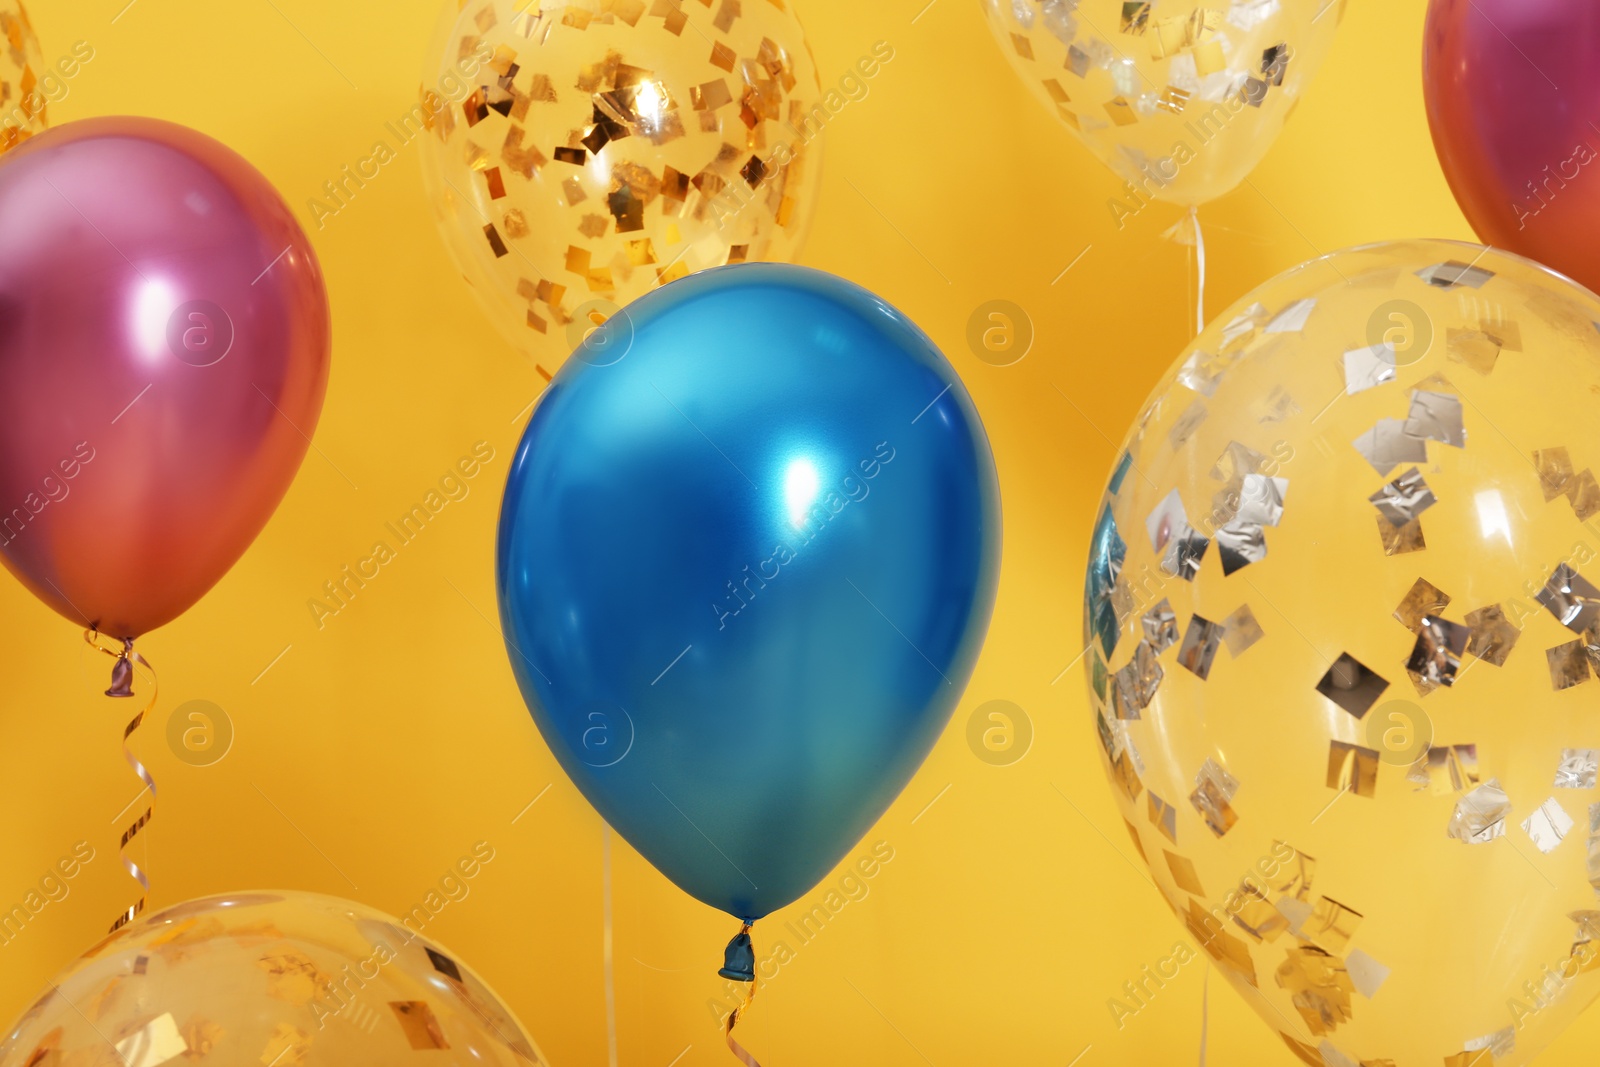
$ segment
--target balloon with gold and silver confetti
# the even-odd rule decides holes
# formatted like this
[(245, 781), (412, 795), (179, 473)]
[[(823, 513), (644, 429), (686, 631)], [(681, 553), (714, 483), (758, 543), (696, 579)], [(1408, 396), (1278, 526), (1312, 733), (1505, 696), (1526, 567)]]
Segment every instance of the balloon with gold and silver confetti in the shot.
[(436, 1053), (434, 1062), (506, 1067), (547, 1067), (548, 1062), (505, 1004), (464, 963), (419, 933), (427, 919), (396, 920), (362, 905), (307, 892), (235, 893), (190, 901), (135, 921), (92, 948), (57, 976), (0, 1040), (0, 1067), (65, 1064), (153, 1067), (162, 1064), (254, 1064), (307, 1067), (371, 1067), (423, 1060), (417, 1053)]
[(1345, 0), (1064, 0), (982, 0), (988, 23), (1007, 58), (1038, 99), (1128, 185), (1123, 196), (1110, 200), (1110, 211), (1119, 223), (1155, 198), (1195, 208), (1236, 188), (1262, 159), (1329, 51)]
[(823, 104), (817, 69), (794, 11), (785, 0), (447, 0), (416, 105), (402, 122), (407, 138), (421, 135), (425, 182), (452, 258), (504, 334), (547, 373), (589, 332), (633, 298), (693, 271), (746, 260), (792, 260), (805, 238), (820, 179), (818, 136), (832, 113)]
[(1600, 297), (1528, 260), (1480, 246), (1431, 240), (1357, 247), (1310, 262), (1266, 283), (1207, 326), (1156, 387), (1119, 454), (1094, 527), (1086, 587), (1084, 667), (1098, 742), (1126, 828), (1166, 901), (1219, 970), (1298, 1057), (1314, 1065), (1526, 1064), (1600, 992), (1600, 439)]

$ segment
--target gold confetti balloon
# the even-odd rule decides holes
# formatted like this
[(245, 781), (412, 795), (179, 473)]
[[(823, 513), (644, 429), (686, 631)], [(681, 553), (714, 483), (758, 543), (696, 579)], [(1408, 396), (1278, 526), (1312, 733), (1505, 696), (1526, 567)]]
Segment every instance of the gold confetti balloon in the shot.
[(48, 103), (39, 85), (40, 72), (50, 73), (45, 66), (40, 47), (25, 9), (19, 0), (0, 0), (0, 36), (4, 37), (3, 52), (0, 56), (0, 153), (46, 128)]
[(131, 923), (74, 962), (8, 1030), (0, 1050), (2, 1067), (156, 1067), (163, 1063), (329, 1067), (418, 1063), (538, 1067), (548, 1063), (514, 1017), (489, 988), (458, 959), (388, 916), (358, 904), (310, 893), (274, 892), (211, 897), (185, 903)]
[(743, 260), (791, 260), (797, 255), (807, 229), (820, 177), (818, 136), (831, 114), (821, 95), (816, 65), (787, 0), (447, 0), (415, 117), (426, 126), (423, 172), (443, 236), (459, 268), (505, 336), (536, 360), (559, 362), (591, 328), (642, 293), (693, 271)]
[(1204, 6), (1189, 0), (981, 0), (991, 29), (1008, 60), (1040, 101), (1128, 185), (1108, 205), (1119, 225), (1154, 199), (1196, 207), (1235, 189), (1262, 159), (1328, 52), (1345, 0), (1209, 0)]
[[(1094, 532), (1086, 586), (1084, 663), (1098, 744), (1132, 843), (1193, 942), (1302, 1061), (1324, 1067), (1502, 1067), (1530, 1062), (1600, 991), (1600, 443), (1600, 298), (1530, 261), (1475, 245), (1416, 240), (1367, 246), (1325, 256), (1268, 282), (1209, 325), (1155, 388), (1114, 467)], [(1109, 1005), (1118, 1018), (1143, 1007), (1132, 987)]]

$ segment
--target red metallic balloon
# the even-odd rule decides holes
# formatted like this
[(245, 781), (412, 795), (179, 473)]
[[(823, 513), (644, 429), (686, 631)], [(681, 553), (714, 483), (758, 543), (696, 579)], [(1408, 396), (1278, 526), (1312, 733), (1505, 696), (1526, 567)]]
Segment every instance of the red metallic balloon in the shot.
[(1425, 25), (1423, 83), (1432, 136), (1445, 174), (1461, 208), (1482, 241), (1525, 255), (1600, 291), (1600, 53), (1600, 5), (1590, 0), (1431, 0)]
[(170, 621), (193, 605), (238, 559), (277, 507), (306, 452), (325, 394), (332, 337), (322, 274), (305, 235), (267, 179), (226, 146), (182, 126), (141, 118), (101, 118), (58, 126), (0, 157), (0, 559), (35, 595), (70, 620), (117, 638), (132, 638)]

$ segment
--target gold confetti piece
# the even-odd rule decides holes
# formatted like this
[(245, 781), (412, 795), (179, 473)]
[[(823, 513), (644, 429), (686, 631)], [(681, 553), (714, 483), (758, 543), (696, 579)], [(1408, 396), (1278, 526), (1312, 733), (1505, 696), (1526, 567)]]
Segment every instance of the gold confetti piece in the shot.
[(1190, 45), (1197, 45), (1213, 39), (1220, 30), (1223, 22), (1223, 14), (1219, 9), (1199, 7), (1189, 16), (1187, 24), (1187, 40)]
[(1157, 19), (1149, 25), (1147, 36), (1150, 42), (1152, 58), (1159, 60), (1175, 55), (1189, 44), (1190, 33), (1189, 18), (1180, 16)]
[(1129, 834), (1133, 844), (1141, 859), (1148, 865), (1148, 858), (1136, 827), (1124, 817), (1124, 824)]
[(1347, 653), (1343, 653), (1316, 685), (1317, 691), (1357, 719), (1362, 719), (1389, 686), (1388, 682)]
[(1591, 680), (1590, 657), (1585, 639), (1581, 639), (1549, 649), (1546, 653), (1553, 688), (1557, 691), (1573, 688)]
[(645, 238), (637, 241), (629, 241), (626, 246), (630, 265), (637, 267), (652, 264), (657, 262), (656, 256), (650, 238)]
[(1503, 666), (1522, 633), (1508, 618), (1500, 605), (1492, 605), (1465, 615), (1466, 622), (1471, 631), (1471, 635), (1467, 650), (1471, 655), (1497, 666)]
[(1253, 962), (1247, 942), (1227, 932), (1220, 921), (1191, 896), (1185, 921), (1191, 934), (1218, 964), (1238, 975), (1254, 988), (1257, 983)]
[(1185, 90), (1174, 86), (1168, 85), (1161, 93), (1157, 103), (1158, 107), (1174, 114), (1181, 114), (1185, 110), (1191, 94)]
[(484, 225), (484, 232), (492, 250), (497, 258), (502, 257), (508, 254), (508, 250), (493, 224)]
[(1204, 892), (1192, 861), (1180, 855), (1164, 850), (1164, 855), (1170, 871), (1178, 888), (1194, 896), (1204, 896)]
[(1147, 794), (1147, 813), (1149, 820), (1172, 844), (1176, 845), (1176, 808), (1149, 790)]
[(1330, 898), (1324, 896), (1318, 900), (1310, 918), (1302, 927), (1302, 933), (1332, 955), (1343, 955), (1364, 915)]
[(1138, 35), (1143, 35), (1148, 27), (1152, 4), (1146, 0), (1126, 0), (1122, 5), (1121, 16), (1121, 29), (1123, 33)]
[(752, 155), (745, 165), (741, 168), (740, 173), (748, 185), (753, 189), (759, 187), (769, 171), (766, 166), (757, 156)]
[(1480, 782), (1476, 744), (1431, 746), (1408, 771), (1407, 780), (1438, 797), (1474, 789)]
[(1287, 991), (1310, 1032), (1316, 1036), (1328, 1034), (1351, 1018), (1350, 994), (1355, 990), (1343, 962), (1336, 957), (1314, 946), (1288, 948), (1286, 959), (1276, 971), (1277, 984)]
[(1577, 474), (1569, 485), (1568, 494), (1576, 518), (1581, 522), (1586, 522), (1600, 513), (1600, 485), (1591, 469), (1585, 469)]
[(331, 986), (331, 980), (320, 972), (310, 957), (300, 951), (292, 950), (287, 952), (261, 956), (256, 965), (268, 975), (267, 995), (297, 1006), (305, 1006)]
[(446, 1041), (441, 1027), (429, 1005), (423, 1001), (396, 1001), (389, 1004), (393, 1011), (409, 1043), (414, 1050), (433, 1049), (445, 1049), (450, 1047)]
[(483, 172), (491, 199), (501, 199), (506, 195), (503, 181), (499, 167), (492, 167)]
[(1486, 376), (1493, 372), (1501, 352), (1501, 347), (1497, 340), (1480, 330), (1449, 328), (1446, 335), (1446, 352), (1451, 361), (1461, 363)]
[(1106, 102), (1104, 107), (1112, 122), (1119, 126), (1128, 126), (1138, 122), (1138, 116), (1127, 99), (1122, 96), (1117, 96)]
[(116, 1043), (116, 1050), (125, 1067), (156, 1067), (188, 1051), (188, 1047), (171, 1013), (164, 1013), (149, 1022), (137, 1031)]
[(1396, 526), (1380, 514), (1376, 519), (1383, 549), (1386, 555), (1391, 556), (1426, 550), (1426, 543), (1420, 520), (1416, 520), (1401, 526)]
[(1221, 36), (1195, 45), (1192, 51), (1198, 76), (1204, 77), (1228, 70), (1226, 55)]
[(1440, 617), (1452, 598), (1422, 578), (1418, 578), (1392, 616), (1414, 633), (1420, 633), (1424, 620), (1433, 617)]
[(505, 232), (508, 237), (515, 239), (528, 236), (530, 230), (521, 209), (511, 209), (506, 212), (503, 221)]
[(1068, 103), (1070, 98), (1066, 91), (1056, 79), (1045, 79), (1042, 83), (1052, 101), (1059, 105)]
[(728, 264), (745, 262), (748, 254), (748, 246), (742, 245), (730, 246), (728, 260)]
[(1239, 787), (1237, 780), (1213, 760), (1208, 758), (1202, 766), (1195, 779), (1196, 788), (1189, 798), (1191, 804), (1202, 817), (1215, 836), (1222, 837), (1236, 824), (1238, 818), (1230, 803)]
[(703, 111), (714, 110), (732, 102), (733, 97), (724, 79), (717, 78), (690, 88), (690, 102), (694, 109)]
[(1569, 494), (1574, 475), (1574, 468), (1567, 448), (1561, 447), (1533, 451), (1533, 461), (1543, 489), (1545, 501), (1550, 502)]
[(1112, 763), (1112, 776), (1114, 781), (1128, 798), (1130, 802), (1136, 801), (1143, 788), (1137, 773), (1131, 762), (1128, 753), (1124, 751)]
[(1438, 688), (1453, 686), (1471, 631), (1465, 626), (1435, 618), (1424, 619), (1407, 666), (1407, 671), (1420, 696), (1426, 696)]
[(1237, 658), (1262, 639), (1265, 634), (1249, 605), (1243, 605), (1223, 621), (1223, 637), (1232, 657)]
[(1348, 791), (1360, 796), (1370, 798), (1375, 795), (1379, 755), (1378, 751), (1350, 743), (1334, 740), (1330, 744), (1326, 783), (1328, 788), (1340, 791)]
[(1177, 658), (1180, 665), (1193, 673), (1203, 681), (1208, 679), (1218, 650), (1225, 634), (1225, 626), (1211, 622), (1196, 614), (1191, 617)]

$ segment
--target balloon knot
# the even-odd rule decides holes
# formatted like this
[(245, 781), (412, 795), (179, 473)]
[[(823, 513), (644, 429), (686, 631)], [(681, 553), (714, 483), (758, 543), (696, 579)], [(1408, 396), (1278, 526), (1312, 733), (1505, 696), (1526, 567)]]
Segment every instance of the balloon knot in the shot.
[(122, 652), (117, 655), (112, 668), (111, 685), (105, 692), (105, 696), (121, 698), (131, 697), (135, 695), (132, 689), (133, 675), (133, 666), (129, 657), (133, 643), (131, 639), (124, 639)]
[(754, 982), (755, 977), (753, 944), (750, 935), (751, 924), (746, 922), (738, 933), (730, 941), (726, 947), (724, 965), (718, 970), (719, 975), (732, 981), (747, 982)]

